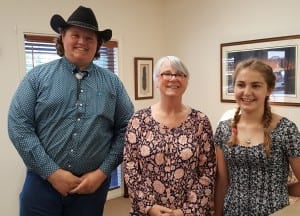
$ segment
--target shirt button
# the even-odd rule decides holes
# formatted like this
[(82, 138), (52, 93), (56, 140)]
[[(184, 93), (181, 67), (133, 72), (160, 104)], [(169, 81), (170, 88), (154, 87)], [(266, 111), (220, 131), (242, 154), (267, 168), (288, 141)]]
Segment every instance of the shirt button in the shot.
[(73, 154), (74, 150), (73, 149), (70, 150)]
[(69, 164), (68, 167), (71, 168), (73, 166)]
[(82, 119), (78, 118), (77, 121), (80, 121)]

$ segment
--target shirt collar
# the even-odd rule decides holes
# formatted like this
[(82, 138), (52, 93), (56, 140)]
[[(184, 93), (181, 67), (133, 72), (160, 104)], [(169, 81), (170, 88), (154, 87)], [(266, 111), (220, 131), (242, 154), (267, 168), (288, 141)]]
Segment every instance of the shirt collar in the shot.
[[(75, 72), (77, 67), (77, 66), (71, 62), (64, 56), (63, 55), (62, 60), (66, 66), (68, 71), (70, 71), (72, 74), (74, 70)], [(95, 63), (91, 62), (88, 67), (83, 71), (87, 72), (90, 75), (93, 70), (94, 66), (94, 64)]]

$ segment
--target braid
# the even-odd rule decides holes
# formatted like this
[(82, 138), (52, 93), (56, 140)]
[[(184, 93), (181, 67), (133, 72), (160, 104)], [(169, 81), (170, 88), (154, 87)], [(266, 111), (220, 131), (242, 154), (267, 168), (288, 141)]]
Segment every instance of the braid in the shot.
[(227, 146), (232, 146), (238, 143), (237, 130), (237, 124), (239, 121), (240, 117), (239, 112), (240, 114), (240, 107), (238, 107), (232, 120), (231, 125), (231, 135), (229, 140), (227, 144), (229, 145)]
[[(270, 125), (272, 120), (272, 116), (271, 107), (268, 102), (268, 98), (269, 100), (268, 96), (265, 101), (265, 109), (263, 117), (264, 135), (264, 145), (267, 157), (268, 156), (270, 156), (271, 143), (272, 141), (271, 140), (269, 128)], [(238, 107), (232, 120), (231, 125), (231, 135), (229, 140), (227, 144), (231, 147), (239, 142), (237, 135), (237, 123), (238, 123), (240, 119), (240, 114), (239, 116), (240, 111), (240, 107)]]
[(271, 108), (268, 102), (269, 98), (270, 97), (266, 97), (265, 102), (265, 106), (262, 123), (263, 123), (264, 129), (264, 145), (267, 157), (268, 156), (270, 156), (270, 152), (271, 146), (272, 141), (270, 135), (269, 127), (272, 121), (272, 115)]
[[(236, 66), (233, 75), (233, 83), (235, 88), (236, 84), (235, 84), (240, 72), (244, 69), (248, 68), (250, 71), (254, 71), (260, 74), (264, 80), (267, 86), (268, 91), (273, 91), (275, 87), (276, 77), (273, 71), (272, 67), (263, 61), (254, 58), (250, 58), (240, 62)], [(270, 127), (272, 120), (272, 116), (271, 107), (269, 104), (269, 96), (265, 97), (264, 110), (263, 116), (261, 122), (263, 125), (264, 135), (264, 139), (263, 144), (268, 158), (270, 156), (271, 148), (271, 144), (272, 142), (270, 134), (271, 130)], [(238, 109), (235, 115), (231, 125), (232, 133), (230, 139), (228, 143), (229, 146), (233, 145), (238, 142), (237, 135), (237, 124), (240, 118), (238, 111), (241, 109)]]

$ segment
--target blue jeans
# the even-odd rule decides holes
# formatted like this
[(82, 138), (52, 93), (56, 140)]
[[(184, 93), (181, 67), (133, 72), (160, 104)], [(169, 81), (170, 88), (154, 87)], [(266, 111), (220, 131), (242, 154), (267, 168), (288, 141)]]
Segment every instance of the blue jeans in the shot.
[(73, 195), (63, 196), (55, 190), (52, 186), (48, 181), (43, 179), (39, 176), (31, 172), (27, 172), (25, 182), (22, 190), (20, 194), (20, 216), (102, 216), (105, 203), (110, 183), (110, 177), (105, 180), (102, 185), (98, 188), (96, 192), (92, 194), (82, 195), (75, 194)]

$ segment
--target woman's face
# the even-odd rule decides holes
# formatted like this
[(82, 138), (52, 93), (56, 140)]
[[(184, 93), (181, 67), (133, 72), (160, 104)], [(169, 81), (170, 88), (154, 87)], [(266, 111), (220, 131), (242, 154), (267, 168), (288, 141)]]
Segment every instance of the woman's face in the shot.
[(237, 75), (234, 87), (235, 98), (238, 105), (240, 106), (242, 110), (249, 112), (251, 112), (259, 110), (264, 109), (265, 98), (271, 94), (271, 91), (268, 89), (267, 84), (264, 78), (259, 72), (251, 70), (247, 68), (240, 70)]
[(84, 28), (76, 27), (73, 26), (69, 28), (62, 35), (62, 40), (64, 48), (64, 54), (69, 61), (70, 61), (81, 69), (83, 69), (89, 65), (93, 60), (96, 52), (98, 40), (97, 42), (97, 36), (95, 32)]
[(170, 62), (164, 62), (161, 67), (160, 73), (158, 77), (157, 84), (156, 84), (160, 91), (162, 95), (173, 97), (176, 97), (180, 96), (181, 97), (185, 91), (187, 87), (188, 81), (188, 77), (187, 77), (180, 71), (170, 65)]

